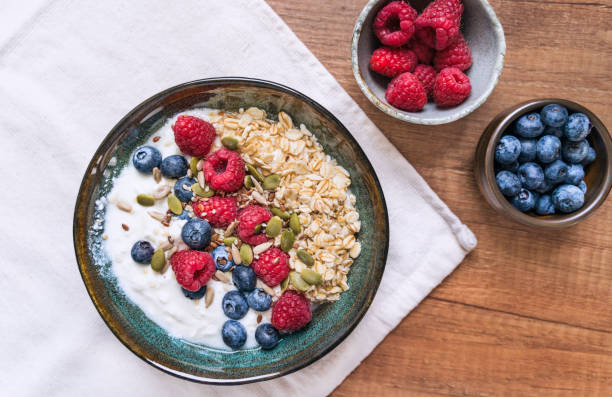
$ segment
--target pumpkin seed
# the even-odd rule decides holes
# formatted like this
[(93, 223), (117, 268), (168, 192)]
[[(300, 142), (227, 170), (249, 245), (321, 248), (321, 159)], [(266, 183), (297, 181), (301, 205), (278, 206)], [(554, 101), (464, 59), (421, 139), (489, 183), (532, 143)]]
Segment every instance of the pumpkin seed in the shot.
[(230, 247), (237, 241), (237, 237), (226, 237), (223, 241), (225, 246)]
[(297, 235), (301, 232), (301, 226), (297, 213), (292, 213), (290, 217), (289, 224), (290, 227), (293, 232)]
[(223, 138), (222, 137), (221, 142), (225, 148), (232, 150), (236, 150), (237, 149), (239, 144), (238, 140), (234, 137), (230, 136), (227, 136)]
[(285, 252), (289, 252), (293, 246), (295, 240), (295, 236), (293, 232), (290, 230), (284, 230), (281, 235), (280, 248)]
[(302, 278), (300, 274), (295, 271), (291, 271), (289, 274), (290, 282), (291, 280), (292, 285), (300, 291), (304, 292), (310, 289), (310, 285)]
[(260, 182), (263, 182), (263, 178), (262, 176), (256, 168), (252, 165), (247, 163), (246, 166), (248, 173), (254, 177), (254, 178)]
[(154, 253), (151, 260), (150, 264), (152, 269), (157, 272), (160, 272), (163, 268), (166, 262), (165, 253), (163, 249), (157, 249)]
[(304, 268), (301, 273), (301, 276), (304, 281), (311, 285), (318, 285), (322, 283), (322, 278), (321, 274), (308, 268)]
[(276, 237), (281, 231), (282, 227), (282, 221), (280, 217), (276, 216), (274, 216), (268, 221), (266, 229), (266, 236), (272, 238)]
[(288, 220), (290, 219), (290, 215), (289, 213), (278, 208), (271, 208), (271, 210), (270, 211), (275, 215), (279, 217), (284, 220)]
[(297, 255), (300, 260), (306, 265), (308, 266), (312, 266), (314, 264), (314, 260), (310, 254), (305, 250), (301, 249), (297, 249)]
[(183, 211), (183, 208), (181, 203), (179, 199), (173, 194), (172, 194), (170, 195), (169, 195), (167, 200), (170, 211), (177, 215), (181, 215)]
[(255, 226), (254, 230), (254, 234), (259, 234), (261, 232), (262, 228), (262, 224), (259, 224)]
[(197, 163), (198, 165), (199, 159), (196, 157), (192, 157), (190, 160), (189, 166), (191, 171), (194, 176), (198, 174)]
[(249, 265), (252, 263), (253, 259), (253, 252), (251, 246), (245, 243), (244, 242), (240, 248), (240, 256), (242, 263)]
[(197, 196), (207, 198), (212, 197), (215, 193), (214, 191), (207, 186), (206, 187), (205, 189), (202, 188), (199, 183), (193, 183), (195, 184), (191, 185), (191, 189)]
[(280, 285), (281, 285), (281, 293), (282, 293), (287, 289), (289, 282), (289, 278), (287, 277), (282, 281)]
[(155, 203), (155, 199), (153, 196), (145, 194), (139, 194), (136, 199), (139, 204), (143, 206), (153, 206)]
[(265, 177), (262, 184), (262, 188), (265, 190), (273, 190), (277, 188), (279, 186), (280, 182), (280, 176), (279, 176), (275, 174), (272, 174)]
[(250, 175), (246, 175), (244, 179), (244, 184), (245, 188), (250, 189), (254, 187), (253, 183), (252, 178)]

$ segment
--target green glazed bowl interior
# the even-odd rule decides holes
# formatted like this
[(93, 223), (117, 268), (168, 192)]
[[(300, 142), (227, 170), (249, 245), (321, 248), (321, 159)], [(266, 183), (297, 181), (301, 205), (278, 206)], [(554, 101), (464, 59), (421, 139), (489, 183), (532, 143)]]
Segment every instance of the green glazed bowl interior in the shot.
[[(370, 306), (383, 274), (388, 248), (388, 219), (384, 197), (374, 170), (358, 144), (345, 127), (322, 106), (300, 93), (276, 83), (244, 78), (218, 78), (194, 81), (171, 88), (152, 97), (136, 107), (115, 126), (101, 144), (87, 168), (76, 203), (73, 228), (75, 249), (80, 272), (91, 299), (105, 322), (120, 341), (139, 357), (157, 368), (177, 376), (194, 381), (217, 384), (237, 384), (265, 380), (291, 373), (319, 359), (336, 346), (353, 330)], [(274, 350), (249, 349), (232, 352), (213, 349), (170, 336), (126, 297), (118, 285), (102, 243), (104, 206), (96, 202), (112, 189), (113, 179), (129, 161), (131, 152), (175, 114), (191, 108), (206, 107), (236, 111), (253, 106), (264, 109), (271, 119), (282, 110), (292, 117), (296, 125), (305, 124), (318, 139), (326, 151), (351, 173), (351, 190), (356, 195), (362, 226), (358, 239), (362, 245), (361, 255), (355, 261), (348, 276), (349, 290), (341, 294), (340, 301), (319, 306), (313, 314), (313, 320), (305, 329), (284, 337)], [(117, 159), (116, 167), (106, 167), (112, 157)]]
[[(483, 133), (480, 139), (476, 150), (474, 166), (476, 179), (482, 194), (492, 207), (501, 214), (505, 215), (518, 222), (535, 228), (550, 229), (560, 229), (574, 225), (590, 216), (604, 202), (612, 187), (612, 140), (605, 126), (595, 114), (580, 104), (566, 100), (554, 99), (539, 99), (527, 101), (514, 106), (501, 113), (492, 120)], [(529, 112), (537, 111), (549, 104), (559, 104), (565, 106), (570, 113), (580, 112), (586, 114), (591, 121), (592, 129), (587, 139), (596, 152), (596, 161), (585, 168), (585, 182), (587, 186), (587, 192), (585, 196), (585, 202), (582, 208), (572, 213), (541, 216), (529, 213), (523, 213), (516, 209), (501, 192), (496, 184), (494, 165), (494, 152), (499, 140), (511, 127), (516, 119)]]

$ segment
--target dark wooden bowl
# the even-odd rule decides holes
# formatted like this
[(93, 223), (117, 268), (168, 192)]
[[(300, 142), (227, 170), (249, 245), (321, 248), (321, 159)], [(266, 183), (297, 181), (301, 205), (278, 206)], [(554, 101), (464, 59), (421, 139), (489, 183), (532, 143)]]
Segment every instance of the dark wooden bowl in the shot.
[[(612, 140), (607, 129), (598, 117), (588, 109), (577, 103), (561, 99), (537, 99), (518, 104), (504, 111), (494, 118), (486, 128), (480, 139), (476, 150), (474, 164), (476, 180), (483, 195), (490, 205), (499, 212), (520, 223), (537, 228), (548, 229), (560, 229), (574, 225), (591, 215), (604, 202), (612, 187)], [(568, 109), (570, 113), (579, 112), (586, 114), (590, 118), (593, 128), (587, 139), (596, 152), (597, 156), (595, 162), (585, 168), (585, 179), (587, 186), (584, 206), (577, 211), (567, 214), (557, 214), (545, 216), (523, 213), (516, 209), (501, 192), (496, 183), (494, 167), (494, 156), (495, 148), (499, 140), (516, 119), (526, 113), (538, 110), (547, 105), (555, 103), (560, 104)]]

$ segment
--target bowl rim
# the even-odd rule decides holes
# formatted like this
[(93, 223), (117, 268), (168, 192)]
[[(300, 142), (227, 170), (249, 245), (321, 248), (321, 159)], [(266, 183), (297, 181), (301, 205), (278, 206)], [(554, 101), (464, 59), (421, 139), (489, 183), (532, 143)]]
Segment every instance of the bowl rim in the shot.
[[(322, 105), (304, 94), (290, 87), (271, 81), (247, 77), (233, 77), (229, 76), (199, 79), (175, 85), (151, 96), (134, 107), (110, 129), (92, 156), (83, 176), (76, 199), (73, 215), (73, 245), (79, 271), (89, 297), (101, 318), (112, 333), (128, 350), (148, 364), (164, 372), (176, 377), (199, 383), (215, 385), (239, 385), (274, 379), (292, 373), (310, 365), (329, 353), (348, 337), (363, 318), (370, 307), (378, 291), (387, 264), (389, 243), (389, 217), (385, 196), (379, 180), (373, 166), (358, 142), (344, 124)], [(383, 242), (380, 271), (373, 286), (373, 292), (366, 300), (356, 313), (354, 322), (327, 347), (309, 357), (303, 361), (287, 369), (250, 377), (225, 379), (221, 378), (212, 378), (175, 370), (155, 361), (154, 357), (137, 352), (111, 323), (112, 319), (109, 313), (107, 318), (102, 310), (84, 270), (88, 261), (81, 261), (78, 247), (81, 240), (80, 227), (86, 226), (86, 221), (78, 222), (78, 214), (87, 212), (87, 202), (81, 198), (86, 196), (87, 179), (93, 169), (99, 166), (106, 149), (112, 140), (111, 136), (117, 131), (125, 128), (125, 124), (136, 114), (152, 102), (187, 88), (196, 86), (244, 84), (257, 87), (273, 89), (290, 95), (307, 103), (341, 129), (345, 133), (348, 140), (353, 142), (361, 153), (365, 165), (372, 176), (382, 204), (385, 238)]]
[[(597, 115), (581, 104), (569, 100), (557, 98), (542, 98), (524, 101), (501, 112), (487, 125), (478, 143), (474, 160), (475, 164), (474, 169), (481, 192), (489, 204), (498, 212), (522, 224), (542, 229), (559, 229), (572, 226), (589, 217), (604, 203), (612, 188), (612, 139), (609, 132)], [(594, 190), (595, 196), (591, 203), (574, 212), (567, 214), (560, 214), (553, 218), (534, 216), (521, 212), (515, 208), (501, 192), (496, 184), (494, 165), (494, 153), (496, 144), (507, 129), (518, 117), (530, 111), (541, 108), (550, 104), (561, 104), (571, 111), (584, 113), (589, 117), (593, 128), (604, 144), (608, 161), (604, 174), (603, 183)], [(498, 205), (492, 204), (493, 199)]]
[(477, 0), (484, 9), (491, 23), (501, 50), (497, 55), (493, 66), (494, 70), (494, 74), (493, 79), (474, 104), (467, 108), (438, 118), (430, 119), (425, 119), (418, 117), (416, 112), (406, 112), (386, 104), (384, 100), (375, 95), (368, 86), (360, 71), (358, 60), (358, 44), (364, 22), (374, 6), (383, 1), (390, 1), (388, 0), (369, 0), (359, 15), (354, 27), (351, 48), (351, 60), (353, 75), (360, 89), (370, 102), (380, 110), (394, 118), (411, 123), (423, 125), (435, 125), (446, 124), (462, 118), (468, 115), (477, 109), (486, 101), (497, 85), (502, 72), (506, 50), (506, 44), (504, 30), (491, 5), (485, 0)]

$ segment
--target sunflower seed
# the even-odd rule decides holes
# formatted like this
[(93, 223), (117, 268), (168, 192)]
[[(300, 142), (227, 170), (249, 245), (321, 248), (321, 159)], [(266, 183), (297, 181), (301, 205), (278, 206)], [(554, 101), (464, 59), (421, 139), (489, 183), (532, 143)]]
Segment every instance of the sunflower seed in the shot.
[(212, 304), (214, 297), (214, 289), (210, 288), (207, 288), (205, 298), (205, 307), (207, 308)]
[(253, 254), (256, 255), (257, 255), (264, 252), (265, 251), (273, 245), (273, 242), (271, 241), (264, 243), (258, 245), (253, 248)]
[(199, 184), (202, 189), (206, 189), (206, 185), (205, 181), (204, 174), (201, 170), (197, 175), (197, 179)]
[(259, 203), (263, 205), (267, 205), (267, 201), (265, 197), (263, 195), (256, 191), (255, 190), (252, 194), (252, 197)]
[(153, 196), (157, 200), (165, 198), (169, 193), (170, 195), (171, 189), (168, 185), (164, 185), (157, 188), (155, 194), (154, 192)]
[(165, 216), (164, 214), (158, 211), (152, 210), (150, 210), (146, 212), (154, 219), (161, 222), (162, 221), (164, 220)]
[(158, 167), (154, 167), (152, 171), (154, 180), (158, 183), (161, 181), (162, 177), (162, 175), (160, 170)]
[(131, 213), (133, 209), (131, 205), (123, 201), (118, 201), (116, 205), (120, 210)]

